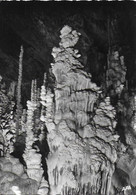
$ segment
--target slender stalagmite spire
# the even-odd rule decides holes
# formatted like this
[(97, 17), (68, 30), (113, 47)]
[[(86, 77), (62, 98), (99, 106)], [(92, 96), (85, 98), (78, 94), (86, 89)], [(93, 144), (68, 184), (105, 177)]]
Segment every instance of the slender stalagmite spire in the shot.
[(23, 64), (22, 66), (23, 58), (23, 52), (24, 54), (23, 46), (21, 46), (19, 60), (19, 67), (18, 78), (17, 93), (17, 106), (20, 106), (21, 100), (21, 92), (22, 78), (22, 74)]
[(21, 105), (21, 92), (22, 78), (22, 74), (23, 64), (22, 66), (23, 59), (23, 55), (24, 49), (23, 51), (23, 46), (21, 46), (19, 58), (19, 68), (18, 77), (17, 92), (17, 106), (16, 115), (17, 113), (16, 118), (16, 122), (17, 120), (16, 125), (17, 130), (16, 134), (18, 135), (19, 133), (20, 125), (21, 113), (22, 115), (21, 110), (22, 110)]

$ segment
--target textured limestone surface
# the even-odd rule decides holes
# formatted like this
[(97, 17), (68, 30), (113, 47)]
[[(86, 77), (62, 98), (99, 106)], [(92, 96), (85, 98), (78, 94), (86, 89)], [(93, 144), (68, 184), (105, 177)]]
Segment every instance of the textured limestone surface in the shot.
[(25, 195), (36, 194), (38, 189), (38, 186), (36, 181), (29, 178), (27, 174), (25, 172), (23, 165), (20, 163), (18, 159), (11, 156), (7, 157), (1, 157), (0, 160), (0, 194), (3, 195), (14, 195), (17, 190), (21, 192), (21, 195)]
[(111, 178), (114, 171), (114, 164), (117, 158), (116, 150), (116, 146), (119, 136), (115, 133), (116, 121), (116, 113), (114, 107), (111, 105), (109, 96), (104, 99), (101, 98), (102, 91), (96, 84), (91, 81), (91, 74), (84, 72), (84, 66), (79, 61), (80, 55), (77, 49), (73, 48), (78, 41), (80, 34), (68, 26), (64, 26), (61, 31), (59, 48), (53, 48), (52, 53), (55, 62), (51, 64), (52, 72), (55, 77), (55, 85), (54, 92), (48, 90), (42, 102), (46, 109), (45, 123), (48, 131), (48, 135), (47, 138), (50, 150), (47, 160), (48, 171), (50, 190), (51, 194), (69, 195), (68, 194), (74, 195), (101, 194), (109, 195), (110, 192)]
[[(51, 65), (51, 67), (47, 73), (47, 83), (44, 81), (41, 91), (37, 87), (37, 83), (36, 79), (32, 81), (31, 94), (31, 101), (27, 101), (28, 108), (23, 110), (21, 103), (21, 93), (18, 92), (17, 99), (18, 105), (13, 101), (16, 89), (21, 92), (21, 76), (18, 77), (18, 86), (15, 82), (6, 88), (0, 75), (0, 131), (0, 156), (5, 156), (4, 158), (10, 158), (10, 153), (16, 156), (18, 151), (18, 157), (27, 167), (26, 173), (22, 174), (21, 164), (13, 165), (9, 162), (5, 162), (5, 166), (2, 171), (11, 173), (16, 175), (18, 169), (18, 175), (22, 179), (16, 178), (21, 182), (35, 180), (38, 189), (37, 193), (43, 195), (52, 194), (52, 193), (81, 195), (94, 194), (100, 195), (105, 194), (115, 195), (124, 193), (128, 195), (132, 192), (135, 194), (135, 188), (136, 184), (135, 180), (136, 172), (135, 164), (136, 154), (136, 103), (135, 92), (131, 94), (129, 90), (132, 90), (125, 78), (127, 70), (124, 63), (124, 58), (121, 53), (121, 49), (110, 50), (107, 67), (103, 69), (99, 68), (102, 61), (96, 62), (94, 58), (90, 60), (91, 56), (99, 53), (92, 43), (86, 43), (84, 39), (86, 34), (79, 28), (80, 34), (69, 26), (65, 26), (60, 32), (60, 44), (52, 49), (52, 54), (54, 61)], [(15, 193), (21, 193), (22, 191), (16, 182), (9, 188)], [(87, 47), (91, 47), (94, 52), (92, 55), (87, 54)], [(103, 93), (103, 88), (96, 86), (103, 84), (107, 87)], [(21, 152), (19, 151), (18, 142), (20, 142)], [(102, 74), (97, 77), (97, 75), (102, 69)], [(129, 184), (131, 184), (132, 191), (130, 193)], [(22, 72), (19, 65), (19, 76)], [(19, 136), (16, 137), (16, 133), (19, 129)], [(86, 68), (86, 62), (91, 64)], [(83, 56), (79, 55), (78, 48)], [(86, 73), (85, 69), (93, 74)], [(5, 175), (4, 182), (8, 181)], [(58, 36), (54, 29), (54, 33), (56, 37)], [(24, 151), (24, 159), (21, 157)], [(48, 142), (49, 150), (47, 146), (46, 140)], [(46, 169), (46, 159), (48, 169)], [(14, 118), (15, 115), (19, 116), (17, 121), (17, 116)], [(47, 181), (44, 179), (46, 174)], [(127, 79), (129, 73), (127, 71)], [(47, 158), (48, 151), (50, 152)]]
[[(3, 81), (1, 76), (0, 83), (0, 133), (1, 137), (0, 142), (0, 146), (1, 156), (9, 155), (14, 149), (13, 145), (15, 142), (15, 127), (16, 125), (14, 120), (13, 119), (13, 109), (15, 105), (15, 101), (14, 103), (13, 98), (12, 94), (13, 93), (8, 93), (5, 87), (5, 83)], [(13, 91), (11, 90), (9, 90), (9, 92)]]
[(36, 109), (37, 104), (36, 103), (33, 93), (33, 91), (32, 90), (31, 97), (31, 101), (28, 101), (27, 104), (28, 108), (27, 113), (27, 129), (26, 146), (25, 151), (23, 155), (24, 158), (27, 166), (27, 173), (29, 177), (37, 181), (38, 182), (40, 182), (42, 177), (43, 171), (41, 167), (41, 154), (36, 153), (36, 150), (32, 148), (32, 146), (34, 142), (35, 139), (33, 130), (34, 126), (34, 112)]

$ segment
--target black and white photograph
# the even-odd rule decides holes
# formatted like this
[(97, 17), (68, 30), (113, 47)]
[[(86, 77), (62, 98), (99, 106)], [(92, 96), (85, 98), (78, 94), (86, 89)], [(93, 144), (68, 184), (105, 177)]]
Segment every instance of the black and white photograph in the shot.
[(63, 1), (59, 2), (55, 1), (35, 1), (8, 2), (0, 1), (0, 195), (136, 195), (136, 2), (80, 1)]

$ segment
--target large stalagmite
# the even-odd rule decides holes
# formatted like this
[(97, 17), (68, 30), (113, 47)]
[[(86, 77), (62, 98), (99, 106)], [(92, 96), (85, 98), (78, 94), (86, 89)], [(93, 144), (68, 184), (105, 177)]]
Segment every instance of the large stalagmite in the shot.
[(116, 118), (116, 113), (113, 107), (111, 106), (109, 97), (103, 99), (102, 92), (98, 86), (91, 81), (91, 75), (85, 72), (83, 66), (78, 59), (80, 56), (77, 49), (73, 48), (79, 40), (80, 33), (78, 33), (67, 25), (61, 31), (59, 48), (53, 48), (52, 53), (55, 62), (51, 64), (52, 68), (52, 73), (54, 74), (56, 81), (55, 86), (53, 90), (47, 89), (47, 91), (42, 99), (42, 105), (46, 107), (45, 123), (48, 131), (47, 139), (50, 151), (47, 160), (48, 172), (50, 191), (50, 195), (85, 195), (90, 194), (109, 195), (111, 180), (112, 175), (114, 171), (114, 164), (117, 158), (116, 149), (116, 143), (118, 140), (119, 136), (115, 134)]

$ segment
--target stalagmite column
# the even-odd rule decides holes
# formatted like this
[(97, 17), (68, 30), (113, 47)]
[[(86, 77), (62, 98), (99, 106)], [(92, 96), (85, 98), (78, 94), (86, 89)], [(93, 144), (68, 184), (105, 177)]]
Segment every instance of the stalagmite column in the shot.
[(17, 106), (19, 106), (21, 102), (21, 92), (22, 78), (22, 69), (23, 65), (22, 67), (23, 58), (23, 54), (24, 50), (23, 52), (23, 46), (21, 46), (21, 49), (19, 59), (19, 67), (18, 78), (17, 93)]
[[(119, 136), (115, 134), (116, 118), (116, 113), (113, 107), (111, 106), (109, 97), (105, 98), (105, 100), (101, 100), (101, 94), (102, 92), (96, 84), (91, 81), (91, 75), (85, 72), (83, 66), (78, 59), (82, 55), (78, 54), (78, 50), (73, 48), (78, 41), (80, 34), (68, 26), (65, 26), (61, 31), (59, 48), (53, 48), (52, 53), (55, 62), (51, 64), (52, 68), (52, 72), (55, 76), (56, 82), (53, 90), (48, 89), (46, 93), (43, 92), (42, 103), (46, 108), (46, 115), (44, 118), (48, 133), (47, 139), (50, 151), (47, 160), (48, 172), (50, 191), (50, 195), (86, 195), (90, 194), (109, 195), (112, 172), (114, 172), (114, 164), (117, 158), (116, 151), (116, 143), (118, 140)], [(42, 91), (45, 91), (44, 87)]]
[(41, 109), (41, 114), (40, 118), (41, 124), (41, 133), (39, 139), (41, 141), (42, 141), (44, 137), (44, 133), (43, 129), (45, 128), (45, 119), (46, 111), (45, 104), (46, 106), (45, 101), (45, 97), (47, 92), (46, 89), (45, 84), (46, 86), (46, 73), (44, 73), (44, 77), (43, 84), (41, 87), (41, 91), (40, 96), (41, 101), (40, 102), (42, 106)]
[(20, 127), (21, 129), (20, 122), (22, 113), (21, 98), (21, 92), (22, 78), (22, 74), (23, 64), (22, 66), (23, 59), (23, 55), (24, 49), (23, 51), (23, 46), (21, 46), (20, 54), (19, 59), (19, 66), (18, 77), (17, 92), (17, 103), (16, 118), (16, 130), (17, 128), (16, 132), (17, 136), (20, 132)]
[(27, 116), (26, 133), (27, 133), (26, 140), (26, 144), (25, 153), (23, 155), (25, 161), (27, 166), (27, 173), (30, 178), (36, 180), (39, 184), (40, 182), (43, 174), (43, 170), (41, 166), (41, 154), (36, 151), (36, 149), (32, 149), (34, 148), (32, 146), (35, 140), (33, 128), (34, 128), (34, 112), (36, 109), (37, 105), (35, 97), (35, 81), (32, 81), (31, 99), (31, 101), (27, 101), (27, 108), (28, 106), (27, 112)]

